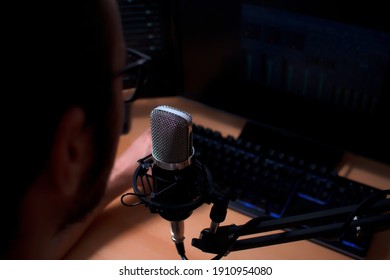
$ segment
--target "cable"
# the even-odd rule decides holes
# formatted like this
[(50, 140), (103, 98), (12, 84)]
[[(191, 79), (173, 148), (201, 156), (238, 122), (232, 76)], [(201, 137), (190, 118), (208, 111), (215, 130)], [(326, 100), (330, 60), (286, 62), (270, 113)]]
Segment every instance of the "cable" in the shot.
[(178, 253), (180, 256), (182, 260), (188, 260), (188, 258), (186, 256), (185, 252), (184, 243), (182, 242), (177, 242), (179, 243), (175, 243), (176, 248)]
[(121, 196), (121, 201), (122, 205), (129, 207), (138, 206), (136, 205), (144, 204), (144, 202), (142, 201), (135, 202), (131, 204), (126, 203), (124, 200), (124, 199), (126, 196), (130, 196), (132, 195), (137, 197), (138, 199), (140, 196), (139, 194), (131, 193), (127, 193)]

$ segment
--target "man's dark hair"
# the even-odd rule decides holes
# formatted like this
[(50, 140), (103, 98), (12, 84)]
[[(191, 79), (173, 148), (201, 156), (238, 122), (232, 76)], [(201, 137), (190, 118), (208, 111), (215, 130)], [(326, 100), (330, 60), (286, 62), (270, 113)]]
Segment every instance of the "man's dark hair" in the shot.
[[(97, 136), (94, 144), (97, 151), (107, 151), (109, 144), (109, 109), (112, 102), (111, 86), (112, 82), (111, 55), (111, 46), (106, 33), (107, 23), (104, 18), (100, 0), (71, 0), (67, 1), (18, 1), (13, 4), (2, 5), (2, 10), (10, 18), (8, 30), (2, 35), (2, 50), (3, 72), (6, 71), (2, 91), (2, 107), (7, 113), (4, 123), (2, 134), (5, 139), (4, 152), (3, 186), (2, 201), (0, 205), (0, 218), (2, 225), (0, 237), (0, 253), (5, 252), (10, 241), (16, 234), (21, 199), (37, 176), (47, 165), (50, 151), (58, 123), (65, 111), (76, 105), (84, 110), (88, 125)], [(96, 154), (94, 169), (98, 170), (104, 163), (105, 154)]]

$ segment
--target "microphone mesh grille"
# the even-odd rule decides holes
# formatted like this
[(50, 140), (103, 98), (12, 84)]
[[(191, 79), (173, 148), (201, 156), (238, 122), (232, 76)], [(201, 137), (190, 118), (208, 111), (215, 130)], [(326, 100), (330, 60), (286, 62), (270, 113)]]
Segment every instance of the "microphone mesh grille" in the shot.
[[(152, 138), (152, 155), (157, 160), (164, 163), (180, 163), (189, 159), (192, 153), (192, 122), (191, 115), (181, 110), (167, 106), (158, 106), (151, 112), (150, 119)], [(170, 110), (163, 110), (168, 109)]]

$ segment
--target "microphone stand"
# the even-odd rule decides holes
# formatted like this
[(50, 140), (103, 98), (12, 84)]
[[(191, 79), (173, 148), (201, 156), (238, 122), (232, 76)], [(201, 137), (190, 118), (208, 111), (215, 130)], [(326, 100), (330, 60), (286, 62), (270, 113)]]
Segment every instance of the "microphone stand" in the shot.
[[(304, 214), (275, 219), (270, 218), (267, 216), (253, 218), (243, 225), (237, 225), (219, 226), (219, 222), (224, 220), (228, 203), (226, 198), (225, 203), (221, 203), (221, 196), (214, 206), (211, 211), (210, 217), (216, 219), (209, 228), (203, 230), (198, 239), (192, 239), (192, 246), (196, 247), (204, 252), (218, 254), (212, 259), (219, 259), (233, 251), (243, 250), (321, 237), (332, 239), (342, 238), (346, 234), (354, 233), (358, 238), (368, 233), (373, 233), (390, 229), (390, 199), (386, 197), (390, 192), (390, 190), (385, 190), (373, 195), (357, 205), (348, 206)], [(243, 239), (238, 238), (248, 235), (259, 234), (266, 233), (261, 236)], [(268, 233), (268, 231), (283, 230), (283, 232), (274, 233)], [(219, 213), (216, 215), (211, 213)]]

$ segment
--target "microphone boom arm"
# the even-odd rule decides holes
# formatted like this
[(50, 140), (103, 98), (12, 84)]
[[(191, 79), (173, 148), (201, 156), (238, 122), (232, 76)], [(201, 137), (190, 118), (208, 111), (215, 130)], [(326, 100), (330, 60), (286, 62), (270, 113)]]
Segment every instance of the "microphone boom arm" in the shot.
[[(358, 237), (368, 232), (372, 233), (390, 229), (390, 200), (385, 196), (390, 193), (390, 190), (385, 190), (376, 195), (365, 200), (360, 204), (287, 217), (275, 219), (271, 219), (268, 217), (257, 217), (250, 220), (244, 225), (238, 225), (220, 226), (217, 230), (205, 229), (201, 232), (199, 239), (192, 239), (192, 246), (196, 247), (204, 252), (218, 254), (214, 259), (218, 259), (230, 253), (230, 252), (279, 244), (321, 237), (323, 238), (336, 239), (341, 237), (348, 231), (353, 230)], [(254, 234), (264, 234), (260, 236), (243, 239), (239, 239), (240, 237)], [(282, 230), (282, 232), (273, 232), (271, 231)], [(303, 227), (310, 224), (313, 226)]]

